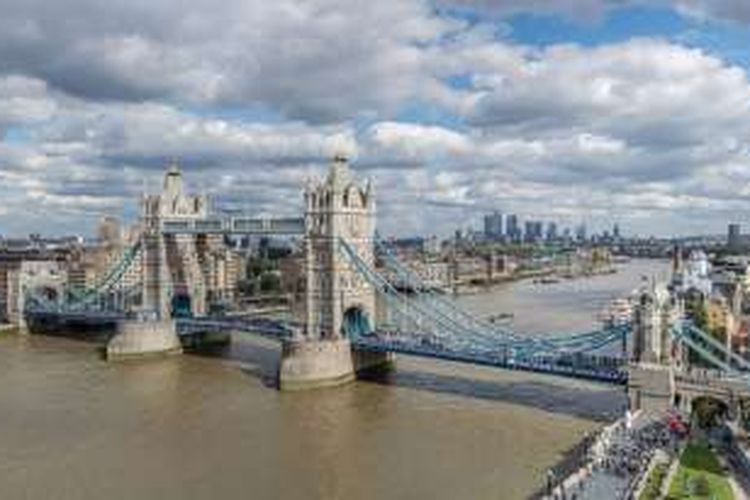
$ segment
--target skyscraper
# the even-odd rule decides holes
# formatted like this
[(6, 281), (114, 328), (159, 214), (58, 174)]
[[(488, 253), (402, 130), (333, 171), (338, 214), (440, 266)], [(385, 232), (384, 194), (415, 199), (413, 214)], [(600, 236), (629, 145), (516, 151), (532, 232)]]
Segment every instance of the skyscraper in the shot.
[(487, 240), (498, 240), (504, 236), (503, 215), (499, 212), (496, 211), (491, 214), (484, 215), (484, 235)]
[(553, 241), (557, 239), (558, 237), (557, 224), (554, 222), (549, 222), (547, 226), (546, 239), (549, 241)]
[(520, 241), (521, 233), (518, 221), (517, 215), (513, 214), (509, 214), (506, 219), (506, 234), (510, 240), (515, 241)]
[(736, 223), (729, 223), (728, 227), (727, 246), (732, 250), (736, 250), (740, 248), (741, 244), (741, 229), (740, 224)]
[(528, 242), (537, 242), (543, 240), (543, 223), (540, 221), (526, 221), (525, 224), (524, 239)]

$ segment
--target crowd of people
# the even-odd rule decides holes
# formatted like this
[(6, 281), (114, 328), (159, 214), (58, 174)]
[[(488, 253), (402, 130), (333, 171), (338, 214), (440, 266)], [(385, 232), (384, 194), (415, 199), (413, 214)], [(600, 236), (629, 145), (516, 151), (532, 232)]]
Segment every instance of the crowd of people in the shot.
[(554, 472), (548, 471), (546, 489), (546, 498), (558, 500), (584, 500), (602, 498), (626, 498), (634, 488), (642, 473), (646, 470), (655, 450), (661, 449), (670, 452), (676, 451), (679, 438), (664, 419), (651, 419), (641, 418), (634, 421), (626, 417), (603, 429), (587, 450), (586, 459), (579, 469), (564, 480), (557, 482)]

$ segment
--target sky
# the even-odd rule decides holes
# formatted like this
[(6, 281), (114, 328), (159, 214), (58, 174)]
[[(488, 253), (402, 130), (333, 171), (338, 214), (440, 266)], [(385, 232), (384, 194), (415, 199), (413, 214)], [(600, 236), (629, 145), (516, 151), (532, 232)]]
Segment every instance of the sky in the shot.
[(0, 234), (92, 234), (99, 217), (112, 213), (132, 222), (137, 216), (139, 195), (159, 189), (164, 169), (174, 160), (182, 167), (193, 192), (211, 194), (218, 208), (261, 214), (300, 214), (305, 179), (323, 175), (333, 154), (347, 153), (357, 176), (372, 178), (378, 195), (378, 224), (383, 234), (450, 234), (456, 227), (478, 226), (481, 213), (496, 210), (573, 226), (583, 222), (597, 230), (618, 222), (624, 235), (678, 235), (723, 233), (729, 221), (750, 225), (750, 4), (747, 0), (224, 0), (131, 0), (122, 3), (99, 0), (0, 0)]

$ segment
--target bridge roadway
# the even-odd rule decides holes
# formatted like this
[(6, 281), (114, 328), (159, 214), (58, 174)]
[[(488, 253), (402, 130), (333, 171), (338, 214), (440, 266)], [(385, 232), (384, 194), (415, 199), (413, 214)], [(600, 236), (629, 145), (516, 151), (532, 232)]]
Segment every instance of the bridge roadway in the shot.
[[(183, 336), (211, 331), (216, 332), (242, 331), (280, 340), (291, 336), (295, 328), (302, 326), (293, 322), (283, 322), (260, 318), (203, 317), (201, 318), (175, 318), (176, 327), (178, 334)], [(102, 311), (36, 311), (32, 310), (27, 312), (27, 319), (30, 325), (71, 326), (106, 327), (122, 320), (134, 318), (134, 316), (122, 312)]]
[[(591, 356), (605, 362), (610, 366), (577, 366), (571, 363), (561, 362), (561, 358), (553, 358), (530, 360), (508, 358), (501, 353), (468, 349), (462, 350), (452, 349), (416, 338), (410, 338), (402, 335), (390, 338), (374, 335), (356, 337), (351, 345), (358, 350), (373, 352), (386, 352), (479, 365), (589, 380), (618, 385), (628, 384), (629, 380), (633, 375), (620, 357)], [(672, 381), (656, 392), (665, 392), (665, 397), (672, 401), (674, 393), (682, 394), (684, 406), (688, 407), (694, 398), (706, 395), (711, 396), (730, 402), (740, 397), (750, 397), (750, 375), (746, 376), (725, 374), (716, 370), (695, 369), (689, 372), (671, 369), (667, 366), (648, 366), (638, 364), (651, 377), (658, 372), (670, 373)], [(215, 332), (244, 332), (279, 341), (290, 337), (304, 325), (299, 323), (278, 321), (265, 318), (229, 317), (204, 317), (200, 318), (176, 318), (177, 333), (181, 336)], [(111, 325), (129, 316), (121, 312), (99, 311), (39, 311), (29, 310), (28, 315), (31, 324), (83, 326), (90, 327)], [(630, 382), (639, 386), (639, 376)]]
[(509, 358), (498, 353), (492, 353), (475, 350), (459, 351), (427, 343), (414, 343), (396, 339), (392, 340), (386, 340), (373, 337), (359, 337), (351, 343), (356, 349), (373, 352), (387, 352), (479, 365), (489, 366), (506, 369), (517, 370), (574, 378), (583, 379), (612, 384), (623, 385), (627, 383), (628, 375), (626, 363), (620, 358), (601, 356), (594, 358), (604, 361), (614, 361), (622, 363), (618, 367), (602, 366), (595, 368), (588, 366), (576, 366), (572, 364), (567, 364), (558, 359), (553, 358), (534, 360), (515, 359)]
[[(351, 342), (354, 348), (362, 351), (375, 352), (389, 352), (413, 356), (517, 370), (575, 378), (620, 385), (627, 384), (628, 376), (626, 367), (620, 358), (603, 356), (591, 357), (615, 366), (577, 366), (554, 358), (530, 360), (518, 359), (510, 359), (502, 354), (470, 349), (458, 350), (421, 341), (408, 341), (408, 337), (389, 339), (374, 335), (357, 337)], [(244, 332), (280, 341), (292, 337), (295, 331), (303, 328), (301, 323), (285, 322), (263, 318), (231, 317), (202, 317), (198, 318), (175, 318), (178, 335), (187, 336), (204, 333), (233, 332)], [(120, 312), (96, 311), (29, 311), (30, 324), (59, 326), (63, 325), (91, 327), (113, 325), (120, 320), (126, 319), (130, 316)]]

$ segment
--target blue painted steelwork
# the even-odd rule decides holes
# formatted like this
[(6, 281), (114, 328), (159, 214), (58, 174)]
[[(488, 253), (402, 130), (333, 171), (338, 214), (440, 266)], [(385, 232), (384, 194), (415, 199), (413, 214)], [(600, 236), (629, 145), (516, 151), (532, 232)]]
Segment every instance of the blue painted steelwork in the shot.
[[(387, 259), (402, 278), (407, 278), (417, 284), (418, 293), (411, 297), (402, 294), (381, 274), (368, 266), (345, 241), (341, 241), (341, 249), (362, 277), (384, 298), (395, 323), (374, 326), (363, 311), (355, 308), (344, 314), (344, 327), (357, 349), (384, 350), (438, 358), (581, 377), (612, 382), (621, 382), (625, 376), (621, 366), (622, 359), (611, 356), (584, 356), (622, 339), (629, 332), (626, 326), (579, 334), (548, 337), (528, 337), (490, 325), (468, 314), (451, 301), (428, 290), (389, 253)], [(139, 255), (140, 244), (128, 250), (100, 284), (91, 290), (71, 295), (61, 304), (52, 304), (41, 296), (31, 296), (27, 313), (42, 319), (57, 318), (76, 321), (111, 322), (128, 316), (105, 300), (109, 294), (124, 292), (116, 289), (127, 271)], [(277, 321), (220, 317), (195, 318), (177, 317), (178, 330), (182, 335), (210, 331), (243, 331), (278, 339), (292, 337), (294, 330), (292, 326)], [(207, 220), (200, 231), (210, 230)]]
[[(341, 241), (341, 249), (360, 274), (384, 299), (397, 323), (381, 325), (376, 329), (363, 310), (353, 308), (344, 314), (344, 329), (357, 348), (372, 350), (385, 350), (445, 359), (582, 377), (613, 382), (622, 381), (624, 376), (617, 357), (583, 356), (619, 340), (627, 333), (627, 326), (580, 334), (549, 337), (530, 337), (517, 335), (509, 330), (503, 330), (473, 317), (445, 298), (433, 293), (417, 281), (419, 293), (412, 297), (405, 296), (378, 272), (368, 266), (345, 241)], [(129, 317), (125, 311), (117, 309), (117, 302), (106, 301), (112, 293), (127, 293), (116, 288), (139, 255), (140, 243), (128, 250), (102, 281), (93, 289), (69, 295), (62, 303), (51, 303), (42, 296), (30, 295), (27, 314), (46, 321), (53, 317), (66, 321), (110, 322)], [(189, 314), (176, 314), (177, 328), (181, 335), (213, 331), (249, 332), (276, 339), (290, 338), (295, 330), (293, 325), (270, 320), (217, 317), (192, 318)], [(227, 227), (207, 220), (190, 222), (195, 230), (208, 231)], [(402, 278), (416, 279), (390, 254), (389, 260)], [(259, 224), (256, 230), (267, 230), (272, 226), (267, 222)], [(244, 220), (243, 230), (250, 230), (251, 220)], [(301, 227), (292, 220), (286, 228)], [(187, 228), (174, 226), (170, 231), (182, 231)], [(181, 309), (190, 310), (186, 302)]]
[(670, 331), (675, 340), (688, 348), (711, 366), (722, 371), (726, 378), (739, 378), (750, 383), (750, 362), (739, 355), (713, 337), (708, 333), (698, 328), (692, 322), (684, 321), (674, 326)]
[(101, 281), (94, 288), (82, 290), (71, 290), (71, 296), (66, 302), (65, 307), (71, 309), (82, 309), (91, 304), (96, 303), (104, 291), (114, 288), (121, 280), (125, 274), (140, 255), (141, 247), (141, 243), (139, 239), (135, 244), (126, 250), (123, 255)]
[(143, 291), (140, 282), (128, 288), (122, 288), (122, 279), (133, 264), (140, 257), (141, 245), (140, 240), (124, 252), (121, 257), (112, 267), (105, 276), (95, 287), (88, 289), (69, 290), (67, 294), (56, 301), (48, 300), (42, 290), (29, 289), (25, 291), (24, 314), (27, 318), (49, 320), (53, 314), (65, 321), (87, 321), (93, 323), (97, 321), (107, 322), (127, 316), (122, 307), (123, 303)]
[(627, 382), (627, 372), (621, 368), (621, 359), (603, 357), (591, 359), (600, 361), (599, 366), (595, 362), (588, 366), (578, 366), (572, 363), (566, 364), (563, 359), (553, 359), (542, 357), (518, 359), (504, 356), (499, 353), (488, 352), (480, 350), (474, 351), (457, 351), (427, 342), (421, 344), (399, 339), (381, 339), (376, 336), (369, 336), (356, 339), (352, 344), (358, 349), (379, 352), (391, 352), (472, 364), (483, 365), (585, 379), (616, 384), (623, 384)]
[(750, 371), (750, 362), (730, 349), (711, 335), (698, 328), (691, 322), (684, 322), (679, 325), (679, 329), (676, 333), (682, 340), (687, 339), (693, 340), (712, 349), (716, 352), (723, 358), (722, 362), (726, 364), (729, 369), (733, 370), (746, 371)]
[(511, 330), (498, 327), (469, 314), (460, 308), (453, 302), (434, 290), (431, 286), (425, 284), (417, 274), (400, 262), (386, 243), (376, 237), (375, 247), (387, 267), (395, 273), (405, 283), (426, 301), (446, 311), (451, 315), (463, 322), (469, 327), (494, 333), (496, 337), (507, 337), (513, 339), (518, 339)]
[(291, 338), (299, 327), (296, 323), (273, 320), (262, 318), (253, 318), (206, 317), (202, 318), (176, 318), (176, 323), (178, 335), (188, 335), (207, 332), (242, 332), (255, 334), (277, 340)]
[(189, 295), (181, 294), (176, 294), (172, 297), (171, 304), (171, 311), (172, 317), (177, 318), (189, 318), (193, 316), (192, 312), (191, 299)]
[[(618, 383), (624, 381), (627, 375), (623, 367), (626, 359), (621, 356), (586, 355), (597, 351), (609, 345), (622, 342), (629, 332), (629, 325), (621, 325), (592, 332), (544, 337), (535, 337), (520, 335), (507, 329), (500, 329), (468, 314), (447, 298), (434, 292), (413, 273), (406, 269), (382, 243), (377, 246), (382, 252), (383, 260), (414, 293), (408, 295), (399, 291), (385, 278), (359, 257), (353, 247), (343, 240), (340, 243), (341, 250), (353, 266), (384, 300), (392, 314), (397, 317), (396, 323), (381, 325), (368, 335), (361, 335), (357, 329), (345, 321), (344, 325), (356, 346), (363, 349), (405, 353), (414, 355), (545, 372)], [(584, 364), (583, 359), (596, 362)]]
[(553, 350), (562, 348), (577, 349), (585, 349), (587, 344), (591, 341), (596, 342), (602, 337), (601, 331), (597, 331), (575, 334), (567, 334), (556, 336), (545, 336), (541, 337), (519, 336), (509, 329), (504, 329), (475, 317), (464, 311), (453, 302), (442, 294), (437, 292), (430, 286), (422, 281), (420, 277), (406, 266), (399, 262), (394, 253), (385, 242), (376, 238), (376, 248), (386, 266), (392, 271), (420, 297), (440, 309), (447, 310), (448, 314), (457, 318), (472, 330), (491, 333), (494, 341), (500, 338), (508, 338), (516, 344), (528, 344), (528, 348), (535, 350), (544, 347)]
[(366, 313), (361, 308), (354, 307), (347, 310), (344, 315), (344, 329), (348, 337), (353, 338), (357, 338), (369, 335), (372, 333), (373, 329), (370, 321)]

